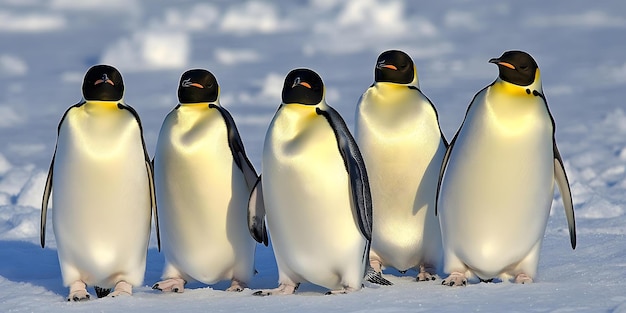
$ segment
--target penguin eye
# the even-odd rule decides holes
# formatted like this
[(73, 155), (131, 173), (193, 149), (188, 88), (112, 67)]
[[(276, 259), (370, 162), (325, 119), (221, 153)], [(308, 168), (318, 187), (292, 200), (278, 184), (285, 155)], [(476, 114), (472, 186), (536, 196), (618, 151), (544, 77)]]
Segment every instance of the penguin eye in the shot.
[(528, 65), (527, 65), (523, 64), (525, 65), (520, 65), (520, 69), (523, 70), (527, 70), (528, 69)]
[(293, 88), (294, 87), (300, 84), (301, 83), (301, 79), (300, 77), (296, 77), (291, 87)]

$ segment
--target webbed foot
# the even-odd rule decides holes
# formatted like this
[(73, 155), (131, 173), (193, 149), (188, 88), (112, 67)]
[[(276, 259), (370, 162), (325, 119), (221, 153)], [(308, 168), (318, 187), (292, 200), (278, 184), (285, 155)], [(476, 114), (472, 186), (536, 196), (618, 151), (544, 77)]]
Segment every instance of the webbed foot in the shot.
[(68, 301), (77, 301), (75, 302), (89, 300), (91, 297), (89, 293), (87, 292), (85, 283), (81, 281), (76, 281), (70, 285), (70, 290), (69, 294), (67, 298)]
[(166, 292), (183, 293), (184, 291), (184, 285), (187, 283), (181, 278), (171, 278), (155, 283), (152, 287), (152, 289), (161, 291)]
[(253, 293), (254, 296), (259, 296), (280, 295), (287, 295), (295, 293), (299, 286), (299, 283), (295, 285), (279, 284), (278, 288), (266, 290), (260, 290)]
[(533, 283), (533, 279), (529, 276), (527, 274), (521, 273), (517, 275), (515, 279), (515, 283), (522, 284), (529, 284)]
[(337, 290), (332, 290), (327, 292), (326, 295), (330, 295), (345, 294), (359, 290), (361, 288), (345, 287), (344, 288)]
[(233, 279), (230, 287), (226, 289), (226, 291), (235, 292), (240, 292), (247, 288), (247, 284), (238, 280), (234, 279)]
[(442, 285), (451, 286), (466, 286), (467, 284), (467, 279), (464, 274), (463, 274), (459, 272), (452, 272), (447, 278), (442, 281)]
[(435, 271), (434, 270), (424, 265), (420, 265), (420, 271), (416, 277), (416, 281), (420, 282), (425, 281), (432, 281), (436, 280), (436, 276), (431, 273)]
[(115, 286), (113, 292), (112, 292), (107, 296), (111, 297), (126, 296), (131, 296), (132, 294), (132, 285), (124, 281), (119, 281)]

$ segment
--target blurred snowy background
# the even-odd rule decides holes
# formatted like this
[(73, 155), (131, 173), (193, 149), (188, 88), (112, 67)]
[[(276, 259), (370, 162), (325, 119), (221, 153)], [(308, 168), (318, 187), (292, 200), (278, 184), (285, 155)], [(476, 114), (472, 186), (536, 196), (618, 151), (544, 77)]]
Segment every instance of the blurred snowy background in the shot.
[[(626, 312), (626, 295), (623, 281), (626, 276), (626, 67), (626, 2), (606, 0), (594, 1), (486, 1), (446, 0), (437, 2), (390, 0), (207, 1), (125, 0), (0, 0), (0, 311), (115, 311), (125, 307), (135, 311), (205, 310), (320, 311), (367, 312), (418, 311), (536, 311)], [(283, 78), (293, 67), (311, 67), (321, 75), (327, 87), (327, 102), (341, 113), (352, 129), (357, 98), (373, 81), (373, 67), (378, 54), (387, 49), (402, 49), (413, 57), (419, 72), (421, 90), (437, 105), (443, 132), (451, 140), (473, 95), (496, 78), (498, 69), (487, 61), (507, 50), (522, 49), (535, 57), (541, 69), (545, 93), (557, 126), (556, 138), (570, 177), (578, 224), (578, 249), (571, 251), (561, 202), (555, 200), (535, 285), (483, 284), (448, 290), (436, 284), (413, 283), (410, 277), (390, 270), (387, 275), (397, 286), (367, 289), (351, 295), (335, 297), (293, 297), (261, 299), (244, 294), (225, 294), (221, 285), (206, 288), (201, 285), (182, 295), (159, 295), (148, 288), (159, 277), (164, 258), (151, 243), (145, 285), (130, 299), (105, 299), (83, 304), (66, 305), (51, 226), (46, 249), (38, 248), (40, 203), (46, 174), (55, 145), (57, 125), (65, 109), (81, 99), (80, 88), (85, 71), (96, 63), (108, 63), (121, 70), (126, 86), (125, 100), (140, 113), (149, 151), (152, 155), (162, 119), (177, 104), (176, 89), (180, 75), (189, 68), (206, 68), (215, 74), (221, 86), (221, 104), (233, 113), (249, 155), (258, 171), (265, 129), (279, 104)], [(275, 287), (277, 276), (271, 248), (257, 247), (257, 275), (251, 288)], [(319, 295), (320, 289), (305, 286), (302, 295)]]

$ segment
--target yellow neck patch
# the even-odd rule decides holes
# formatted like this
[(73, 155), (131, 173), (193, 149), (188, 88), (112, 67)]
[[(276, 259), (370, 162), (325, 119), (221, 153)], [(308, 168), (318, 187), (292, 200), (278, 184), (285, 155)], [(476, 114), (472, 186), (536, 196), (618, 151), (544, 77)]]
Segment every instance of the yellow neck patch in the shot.
[(316, 118), (318, 115), (316, 111), (317, 106), (300, 104), (296, 103), (291, 103), (289, 104), (283, 104), (283, 111), (290, 116), (292, 116), (300, 120), (310, 120)]
[(505, 94), (511, 96), (524, 96), (533, 97), (532, 91), (528, 88), (523, 86), (516, 85), (502, 80), (497, 80), (491, 88), (493, 92)]
[(209, 102), (202, 102), (198, 103), (181, 103), (179, 104), (183, 107), (190, 108), (208, 108), (209, 104)]
[(535, 78), (532, 84), (525, 86), (521, 86), (510, 83), (498, 78), (491, 88), (495, 92), (501, 93), (512, 96), (524, 97), (525, 96), (530, 97), (534, 97), (533, 91), (542, 92), (540, 77), (540, 72), (538, 68), (535, 74)]
[(97, 101), (89, 100), (91, 101), (86, 101), (85, 105), (86, 109), (98, 109), (117, 110), (118, 108), (118, 103), (122, 102), (120, 101)]

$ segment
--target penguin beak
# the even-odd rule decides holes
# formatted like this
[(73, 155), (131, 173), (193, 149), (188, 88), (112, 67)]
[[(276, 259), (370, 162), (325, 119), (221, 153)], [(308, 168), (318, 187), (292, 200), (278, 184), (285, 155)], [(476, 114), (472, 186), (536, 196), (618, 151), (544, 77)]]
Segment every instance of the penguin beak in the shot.
[(397, 70), (397, 67), (391, 64), (385, 64), (384, 60), (383, 62), (382, 60), (381, 62), (377, 64), (377, 68), (380, 69), (385, 68), (393, 70)]
[(301, 81), (300, 77), (297, 77), (294, 81), (293, 85), (292, 83), (292, 88), (296, 87), (297, 86), (303, 86), (309, 89), (311, 89), (312, 88), (310, 84), (306, 82), (302, 81)]
[(302, 86), (303, 86), (310, 89), (312, 88), (310, 84), (306, 82), (300, 82), (299, 85)]
[(199, 83), (191, 82), (191, 78), (189, 78), (184, 80), (183, 80), (181, 84), (182, 87), (191, 87), (191, 86), (203, 89), (205, 87)]
[(100, 80), (98, 80), (93, 84), (96, 85), (103, 83), (107, 83), (113, 86), (115, 85), (110, 79), (106, 80), (98, 79)]
[(507, 62), (499, 61), (501, 60), (497, 58), (493, 58), (489, 60), (489, 63), (493, 63), (499, 65), (501, 65), (514, 70), (517, 69), (513, 65)]
[(106, 74), (104, 74), (101, 79), (99, 79), (94, 82), (94, 86), (103, 83), (107, 83), (113, 86), (115, 86), (115, 85), (112, 80), (110, 80)]

